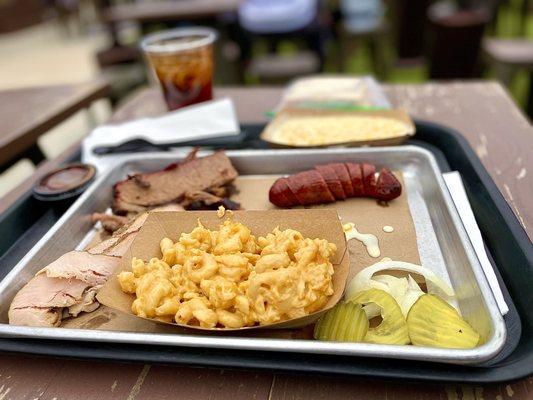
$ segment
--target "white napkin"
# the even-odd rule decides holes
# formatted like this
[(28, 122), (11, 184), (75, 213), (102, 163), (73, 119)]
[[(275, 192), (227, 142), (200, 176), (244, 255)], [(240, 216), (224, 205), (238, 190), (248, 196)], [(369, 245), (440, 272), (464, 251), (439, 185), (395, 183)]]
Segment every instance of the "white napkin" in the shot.
[(98, 167), (100, 172), (119, 159), (119, 155), (111, 155), (99, 156), (91, 152), (93, 148), (101, 146), (114, 146), (122, 144), (133, 139), (144, 139), (155, 144), (162, 144), (175, 143), (223, 136), (238, 135), (240, 130), (232, 99), (224, 98), (191, 106), (170, 112), (160, 117), (139, 119), (116, 125), (104, 125), (93, 130), (84, 140), (82, 146), (82, 158), (83, 162), (94, 164)]
[(455, 171), (453, 172), (443, 173), (443, 177), (447, 186), (451, 196), (478, 258), (488, 282), (491, 288), (499, 309), (502, 315), (506, 315), (509, 310), (504, 298), (492, 265), (488, 259), (481, 234), (474, 215), (467, 197), (465, 189), (459, 172)]

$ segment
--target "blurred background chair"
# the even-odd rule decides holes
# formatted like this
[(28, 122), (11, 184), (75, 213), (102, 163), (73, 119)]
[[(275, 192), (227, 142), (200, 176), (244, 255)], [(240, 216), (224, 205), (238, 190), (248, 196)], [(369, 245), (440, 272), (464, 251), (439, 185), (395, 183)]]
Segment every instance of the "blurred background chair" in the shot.
[[(239, 31), (236, 38), (240, 51), (240, 61), (242, 65), (243, 81), (247, 75), (254, 80), (264, 83), (282, 83), (299, 76), (315, 73), (322, 70), (325, 62), (325, 35), (326, 29), (321, 18), (321, 8), (318, 0), (245, 0), (239, 5), (238, 14)], [(260, 41), (266, 49), (266, 53), (257, 55), (253, 45)], [(292, 51), (281, 53), (281, 46), (288, 43), (293, 43)]]
[(490, 63), (492, 63), (497, 79), (505, 85), (509, 87), (517, 73), (522, 70), (529, 75), (529, 92), (525, 110), (529, 117), (533, 120), (533, 40), (517, 39), (486, 39), (483, 43), (483, 49), (485, 54), (488, 58)]
[(408, 64), (419, 62), (424, 55), (425, 47), (425, 36), (427, 21), (426, 15), (428, 7), (432, 2), (431, 0), (393, 0), (388, 3), (396, 16), (395, 21), (396, 38), (395, 42), (397, 50), (397, 55), (400, 60), (411, 60)]
[(389, 25), (385, 17), (385, 6), (381, 0), (341, 0), (339, 4), (339, 17), (336, 24), (336, 33), (338, 38), (339, 56), (339, 71), (347, 71), (347, 61), (352, 57), (357, 56), (357, 48), (362, 45), (367, 45), (371, 59), (372, 65), (376, 75), (383, 80), (387, 79), (388, 66), (387, 57), (387, 38), (389, 34)]
[(489, 7), (461, 8), (456, 4), (446, 1), (432, 4), (428, 10), (428, 18), (430, 22), (430, 43), (428, 47), (429, 59), (429, 78), (434, 79), (454, 79), (479, 77), (481, 73), (480, 56), (481, 40), (486, 26), (490, 20), (490, 12)]

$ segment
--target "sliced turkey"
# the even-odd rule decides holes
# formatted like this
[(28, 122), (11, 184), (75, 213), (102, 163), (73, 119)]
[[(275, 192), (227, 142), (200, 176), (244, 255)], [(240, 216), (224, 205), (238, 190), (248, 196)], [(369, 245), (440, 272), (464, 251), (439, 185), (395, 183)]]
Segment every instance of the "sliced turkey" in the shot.
[[(94, 298), (99, 289), (118, 268), (122, 256), (126, 253), (148, 216), (146, 211), (133, 219), (116, 231), (113, 236), (91, 247), (86, 251), (71, 251), (63, 255), (40, 270), (16, 295), (11, 304), (8, 315), (10, 324), (18, 325), (48, 327), (59, 326), (63, 317), (76, 316), (81, 312), (92, 312), (100, 305)], [(155, 208), (153, 212), (164, 211), (180, 211), (184, 208), (175, 204)]]
[(71, 279), (53, 278), (40, 274), (31, 279), (17, 294), (11, 303), (8, 315), (10, 324), (16, 325), (35, 326), (58, 326), (61, 321), (63, 309), (74, 305), (84, 298), (84, 293), (87, 289), (91, 288), (91, 284), (75, 279)]
[(72, 251), (63, 255), (39, 271), (36, 275), (46, 274), (46, 276), (52, 278), (75, 279), (86, 283), (92, 286), (97, 286), (102, 285), (107, 281), (107, 277), (113, 273), (117, 269), (120, 262), (120, 257), (103, 254), (93, 254), (83, 251)]
[(97, 292), (111, 274), (115, 273), (119, 264), (120, 260), (130, 246), (148, 214), (144, 213), (124, 227), (112, 237), (92, 247), (87, 251), (72, 251), (63, 255), (39, 271), (16, 295), (11, 303), (8, 315), (10, 324), (17, 325), (48, 327), (59, 326), (63, 317), (76, 316), (81, 312), (90, 312), (95, 310), (99, 305), (95, 298)]

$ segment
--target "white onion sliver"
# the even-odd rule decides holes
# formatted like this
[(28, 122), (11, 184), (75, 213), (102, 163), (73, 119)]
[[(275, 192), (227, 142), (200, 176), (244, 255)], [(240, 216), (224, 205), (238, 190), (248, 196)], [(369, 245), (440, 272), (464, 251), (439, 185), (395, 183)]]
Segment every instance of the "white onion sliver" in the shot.
[(423, 276), (428, 281), (432, 283), (445, 293), (448, 296), (454, 296), (455, 294), (454, 290), (445, 282), (432, 271), (425, 267), (410, 263), (399, 261), (381, 261), (366, 268), (359, 272), (350, 282), (347, 287), (346, 298), (349, 299), (364, 290), (374, 287), (374, 281), (372, 278), (375, 273), (386, 270), (399, 270), (418, 274)]

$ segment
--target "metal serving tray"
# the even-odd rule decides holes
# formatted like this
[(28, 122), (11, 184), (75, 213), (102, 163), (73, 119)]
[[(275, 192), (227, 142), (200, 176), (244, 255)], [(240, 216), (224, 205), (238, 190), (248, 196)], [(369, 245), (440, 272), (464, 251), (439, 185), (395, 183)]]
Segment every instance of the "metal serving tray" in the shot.
[[(366, 161), (403, 171), (405, 187), (411, 204), (411, 198), (422, 199), (444, 263), (449, 280), (457, 293), (457, 303), (465, 319), (488, 339), (484, 345), (470, 350), (348, 343), (224, 336), (140, 333), (97, 330), (11, 326), (7, 324), (7, 314), (10, 303), (16, 292), (41, 268), (67, 251), (83, 246), (93, 228), (89, 214), (107, 209), (112, 201), (112, 184), (136, 171), (151, 171), (161, 169), (170, 162), (181, 158), (185, 155), (153, 153), (127, 157), (93, 184), (0, 283), (0, 336), (48, 339), (126, 343), (229, 349), (324, 354), (406, 359), (464, 364), (479, 364), (496, 356), (505, 343), (506, 328), (489, 286), (445, 185), (434, 157), (429, 151), (413, 146), (381, 147), (380, 148), (301, 150), (261, 150), (227, 151), (228, 155), (241, 175), (285, 174), (312, 167), (318, 163), (350, 161)], [(417, 215), (412, 215), (416, 226)]]

